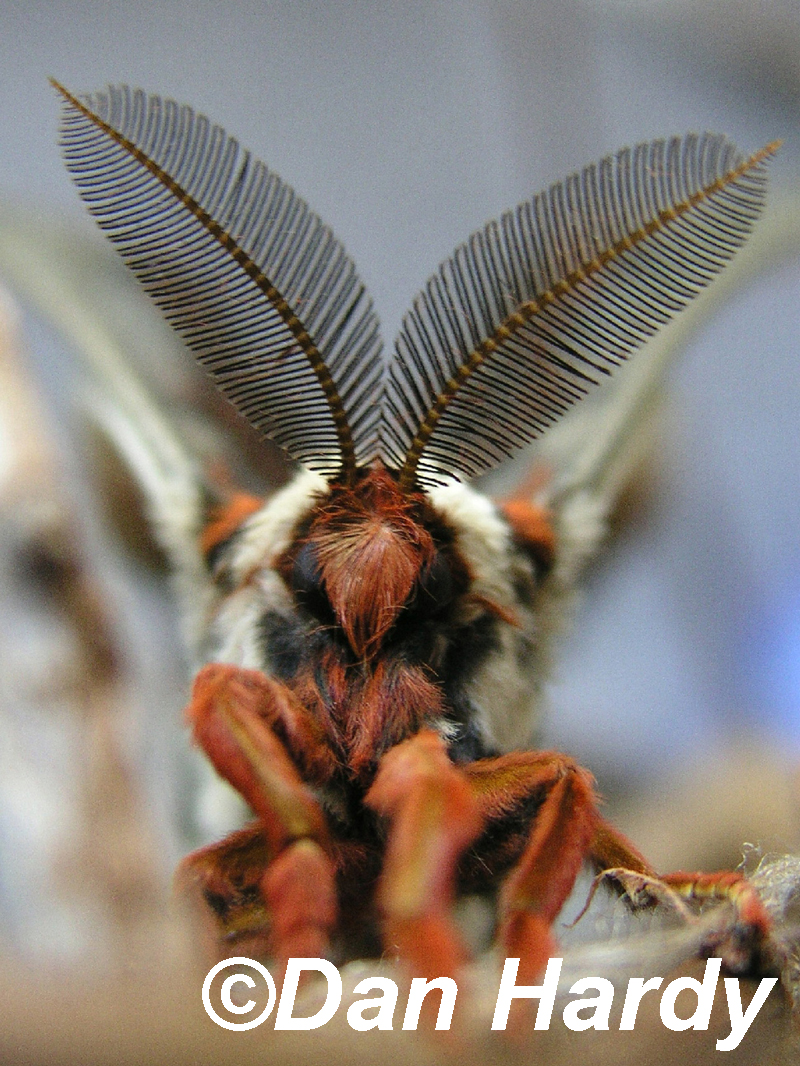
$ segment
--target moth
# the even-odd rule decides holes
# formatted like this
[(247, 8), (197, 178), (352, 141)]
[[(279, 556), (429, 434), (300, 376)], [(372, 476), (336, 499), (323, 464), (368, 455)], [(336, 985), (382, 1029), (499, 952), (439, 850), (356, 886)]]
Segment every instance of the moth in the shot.
[(57, 84), (63, 105), (61, 141), (68, 168), (90, 212), (224, 395), (260, 433), (278, 443), (301, 468), (293, 481), (266, 501), (238, 491), (210, 471), (180, 464), (148, 425), (118, 410), (110, 428), (150, 493), (154, 523), (174, 568), (198, 670), (187, 713), (197, 744), (252, 808), (254, 822), (184, 860), (178, 882), (198, 901), (220, 954), (347, 959), (383, 952), (401, 957), (420, 976), (454, 975), (469, 956), (452, 915), (455, 900), (473, 894), (492, 902), (497, 945), (522, 960), (519, 981), (534, 980), (555, 948), (552, 926), (584, 864), (588, 863), (632, 902), (727, 900), (734, 914), (710, 945), (734, 972), (755, 964), (769, 934), (769, 920), (753, 888), (737, 873), (658, 875), (636, 849), (601, 816), (592, 776), (564, 754), (527, 749), (537, 718), (551, 621), (570, 584), (581, 536), (579, 516), (541, 505), (529, 490), (494, 503), (468, 484), (544, 433), (707, 285), (744, 243), (764, 203), (767, 165), (777, 144), (744, 158), (725, 137), (707, 134), (639, 144), (567, 178), (471, 235), (436, 271), (410, 307), (391, 355), (383, 357), (376, 314), (352, 263), (333, 234), (289, 187), (220, 128), (184, 105), (121, 87), (78, 98)]

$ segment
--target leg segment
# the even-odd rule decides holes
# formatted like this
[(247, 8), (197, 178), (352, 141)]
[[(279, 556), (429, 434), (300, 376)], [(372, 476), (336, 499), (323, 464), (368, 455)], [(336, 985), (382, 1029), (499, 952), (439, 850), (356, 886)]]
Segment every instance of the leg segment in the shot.
[(411, 967), (417, 975), (428, 977), (454, 976), (467, 954), (447, 913), (452, 899), (455, 867), (464, 849), (479, 833), (483, 823), (463, 773), (449, 760), (443, 740), (433, 730), (425, 730), (389, 751), (381, 761), (376, 778), (366, 797), (366, 804), (390, 820), (390, 830), (378, 898), (384, 918), (384, 939)]
[(244, 862), (238, 880), (245, 885), (262, 858), (259, 888), (271, 920), (270, 938), (274, 955), (284, 960), (292, 956), (320, 956), (326, 954), (329, 932), (336, 918), (334, 871), (325, 817), (309, 788), (304, 783), (287, 750), (294, 741), (302, 741), (307, 770), (323, 778), (331, 754), (315, 740), (313, 724), (291, 693), (283, 686), (258, 672), (223, 664), (209, 664), (198, 674), (187, 714), (197, 740), (220, 774), (240, 792), (259, 818), (259, 826), (246, 841), (238, 833), (221, 844), (189, 857), (184, 866), (184, 877), (189, 870), (200, 871), (207, 889), (221, 888), (230, 897), (231, 876), (219, 870), (209, 875), (220, 860)]
[[(384, 755), (366, 803), (391, 821), (380, 891), (386, 938), (419, 974), (429, 977), (455, 974), (467, 956), (448, 914), (457, 868), (462, 886), (469, 890), (485, 888), (511, 868), (500, 894), (500, 937), (508, 954), (521, 956), (520, 981), (538, 976), (555, 946), (549, 929), (570, 892), (586, 855), (598, 820), (590, 776), (564, 756), (552, 753), (519, 753), (460, 766), (451, 763), (442, 738), (428, 729)], [(474, 849), (469, 847), (484, 830)]]
[(203, 956), (240, 954), (258, 958), (271, 954), (271, 917), (265, 907), (260, 884), (270, 857), (261, 823), (255, 822), (245, 828), (232, 833), (222, 841), (197, 850), (182, 861), (175, 875), (175, 887), (180, 897), (191, 906), (196, 926), (203, 932)]
[(726, 970), (733, 974), (749, 974), (762, 967), (769, 953), (768, 942), (772, 923), (761, 900), (752, 884), (740, 872), (694, 873), (678, 872), (661, 876), (661, 881), (682, 899), (700, 904), (710, 901), (724, 902), (730, 905), (730, 916), (724, 918), (707, 937), (703, 946), (704, 954), (722, 958)]
[(591, 844), (589, 857), (600, 872), (619, 868), (648, 877), (656, 877), (655, 870), (628, 839), (603, 818), (598, 817)]
[(591, 845), (591, 857), (600, 872), (623, 892), (633, 908), (652, 905), (657, 902), (666, 902), (691, 921), (692, 913), (687, 904), (701, 905), (707, 902), (728, 903), (729, 911), (721, 914), (721, 921), (706, 939), (703, 950), (707, 954), (721, 957), (728, 972), (736, 974), (751, 972), (760, 963), (769, 936), (771, 921), (757, 892), (743, 874), (736, 872), (693, 873), (681, 872), (658, 875), (628, 840), (608, 823), (600, 819)]
[(518, 982), (531, 981), (540, 975), (555, 946), (551, 926), (569, 895), (588, 852), (598, 819), (591, 776), (562, 754), (546, 753), (518, 753), (473, 764), (464, 770), (488, 820), (487, 837), (504, 825), (514, 827), (514, 816), (533, 806), (532, 815), (528, 816), (523, 849), (507, 876), (499, 897), (499, 936), (507, 955), (521, 958)]

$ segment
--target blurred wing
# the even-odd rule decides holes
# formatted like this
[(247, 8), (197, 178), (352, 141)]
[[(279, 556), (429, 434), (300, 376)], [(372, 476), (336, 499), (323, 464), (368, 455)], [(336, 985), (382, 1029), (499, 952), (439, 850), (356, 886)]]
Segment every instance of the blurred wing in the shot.
[(279, 443), (293, 458), (331, 478), (341, 470), (350, 478), (363, 457), (374, 454), (381, 361), (377, 318), (352, 263), (332, 233), (293, 191), (208, 119), (174, 102), (119, 86), (80, 100), (56, 85), (64, 101), (61, 139), (66, 163), (88, 207), (146, 289), (228, 398), (259, 431)]
[[(104, 241), (82, 239), (73, 229), (57, 227), (35, 216), (0, 209), (0, 272), (68, 341), (80, 359), (81, 390), (86, 396), (93, 416), (133, 474), (144, 495), (149, 519), (178, 579), (189, 631), (202, 613), (203, 596), (211, 589), (211, 578), (199, 547), (199, 538), (216, 490), (207, 475), (208, 457), (225, 455), (224, 432), (210, 429), (206, 419), (195, 422), (188, 413), (196, 398), (194, 369), (182, 345), (140, 291), (130, 273)], [(156, 351), (163, 367), (147, 367), (147, 357)], [(133, 518), (127, 505), (123, 519), (127, 522)], [(161, 370), (165, 380), (159, 380), (152, 370)]]
[(383, 400), (382, 444), (387, 466), (401, 470), (401, 484), (430, 486), (452, 478), (480, 475), (543, 432), (690, 301), (728, 261), (745, 240), (764, 203), (767, 161), (778, 146), (773, 144), (745, 161), (725, 138), (708, 134), (638, 145), (568, 178), (474, 234), (432, 277), (405, 318), (397, 343)]

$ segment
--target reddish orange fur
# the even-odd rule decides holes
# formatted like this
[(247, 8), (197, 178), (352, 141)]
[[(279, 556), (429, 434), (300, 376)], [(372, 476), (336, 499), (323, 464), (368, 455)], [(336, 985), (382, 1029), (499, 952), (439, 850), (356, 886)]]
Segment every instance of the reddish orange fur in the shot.
[(450, 760), (440, 735), (426, 728), (386, 753), (365, 803), (388, 818), (391, 827), (380, 887), (380, 896), (387, 938), (418, 974), (431, 978), (448, 975), (453, 977), (468, 956), (447, 912), (453, 896), (454, 870), (463, 851), (478, 835), (484, 823), (464, 775)]
[(597, 820), (596, 801), (590, 778), (586, 771), (576, 767), (560, 777), (548, 795), (537, 818), (536, 828), (513, 879), (506, 886), (504, 903), (509, 907), (535, 908), (550, 922), (554, 921), (568, 895), (587, 852)]
[(272, 922), (271, 936), (274, 955), (283, 960), (295, 957), (320, 957), (326, 954), (329, 942), (328, 931), (336, 922), (337, 910), (334, 870), (328, 857), (318, 844), (308, 839), (300, 839), (288, 846), (265, 870), (261, 882), (261, 888)]
[[(455, 891), (490, 891), (504, 878), (498, 901), (501, 939), (506, 952), (522, 959), (519, 982), (535, 981), (556, 946), (551, 929), (585, 860), (610, 871), (620, 891), (658, 880), (642, 856), (598, 814), (592, 778), (569, 758), (555, 752), (518, 752), (454, 766), (445, 741), (431, 726), (448, 712), (443, 688), (425, 666), (411, 663), (390, 634), (438, 551), (445, 557), (455, 592), (469, 598), (469, 574), (449, 531), (420, 493), (403, 493), (383, 468), (373, 468), (355, 488), (336, 484), (318, 502), (277, 567), (291, 590), (299, 553), (306, 545), (336, 622), (307, 608), (320, 625), (338, 625), (337, 638), (319, 642), (285, 683), (233, 665), (211, 664), (198, 674), (188, 715), (196, 737), (220, 773), (244, 796), (259, 818), (259, 825), (189, 858), (182, 867), (183, 879), (216, 910), (222, 934), (261, 949), (266, 942), (278, 957), (327, 955), (330, 933), (337, 928), (337, 895), (344, 909), (338, 930), (358, 942), (359, 927), (382, 911), (384, 942), (427, 978), (456, 973), (467, 956), (449, 913)], [(735, 921), (723, 929), (716, 943), (734, 966), (745, 964), (770, 928), (766, 914), (753, 889), (738, 875), (677, 875), (658, 883), (690, 899), (728, 899), (735, 907)], [(547, 567), (556, 543), (546, 513), (520, 500), (503, 507), (517, 541)], [(242, 496), (217, 517), (203, 536), (207, 551), (230, 535), (261, 502)], [(362, 805), (353, 821), (325, 815), (310, 785), (323, 789), (333, 810)], [(484, 609), (513, 624), (509, 611), (482, 600)], [(315, 595), (314, 570), (301, 595)]]
[(258, 896), (259, 885), (271, 858), (262, 824), (255, 822), (231, 834), (222, 841), (199, 849), (183, 859), (175, 874), (175, 886), (179, 896), (188, 903), (200, 929), (208, 956), (222, 956), (229, 954), (226, 944), (233, 939), (251, 957), (263, 957), (270, 953), (270, 923)]
[(556, 539), (550, 515), (547, 510), (524, 498), (513, 498), (499, 504), (499, 509), (507, 520), (518, 543), (530, 551), (546, 570), (551, 566), (555, 557)]
[(217, 771), (241, 793), (262, 821), (270, 849), (275, 855), (290, 841), (303, 837), (311, 837), (323, 841), (327, 839), (326, 822), (319, 807), (269, 723), (277, 718), (275, 705), (283, 688), (260, 673), (222, 664), (210, 664), (201, 670), (195, 682), (192, 701), (186, 713), (197, 741), (209, 755)]
[(441, 691), (426, 675), (422, 669), (399, 661), (389, 659), (378, 664), (364, 687), (357, 714), (351, 715), (348, 725), (348, 746), (351, 751), (351, 764), (356, 771), (374, 764), (375, 758), (406, 737), (415, 733), (424, 722), (444, 712), (444, 702)]
[(620, 832), (603, 818), (599, 818), (592, 839), (590, 851), (590, 858), (598, 870), (621, 868), (649, 877), (656, 877), (655, 870), (633, 844)]
[(293, 693), (325, 730), (326, 741), (341, 757), (356, 776), (371, 775), (378, 759), (388, 748), (417, 731), (425, 721), (445, 710), (441, 691), (422, 669), (389, 657), (358, 666), (347, 666), (335, 650), (330, 650), (322, 661), (326, 687), (325, 695), (319, 691), (315, 671), (307, 670), (293, 682)]
[(214, 510), (208, 523), (203, 530), (200, 537), (200, 548), (205, 556), (229, 537), (241, 526), (243, 522), (263, 506), (264, 501), (257, 497), (241, 492), (236, 492), (229, 501)]
[(337, 619), (357, 656), (367, 659), (373, 656), (404, 606), (423, 567), (432, 558), (435, 548), (431, 534), (419, 522), (414, 512), (419, 510), (420, 498), (400, 491), (395, 480), (385, 471), (376, 468), (355, 488), (334, 486), (307, 535), (317, 548), (326, 590)]
[[(423, 570), (433, 559), (438, 547), (430, 530), (433, 514), (422, 494), (400, 492), (395, 480), (382, 467), (374, 467), (355, 487), (333, 484), (329, 494), (319, 499), (310, 526), (299, 531), (299, 538), (277, 565), (289, 585), (295, 558), (304, 545), (312, 545), (320, 568), (320, 579), (339, 626), (357, 660), (335, 644), (319, 652), (314, 662), (302, 667), (289, 684), (298, 701), (325, 734), (326, 742), (356, 776), (370, 775), (382, 753), (445, 711), (442, 691), (425, 669), (393, 656), (384, 647), (387, 635), (408, 603)], [(467, 570), (454, 551), (448, 557), (457, 583), (467, 585)], [(442, 527), (444, 539), (452, 535)], [(324, 692), (320, 690), (320, 678), (324, 678)]]
[[(428, 977), (455, 974), (467, 956), (449, 913), (457, 878), (467, 891), (482, 891), (506, 877), (499, 897), (500, 936), (507, 954), (521, 957), (520, 983), (535, 981), (556, 947), (551, 928), (586, 859), (609, 871), (623, 892), (640, 883), (643, 892), (629, 898), (634, 907), (659, 899), (658, 885), (689, 900), (729, 901), (734, 915), (711, 934), (708, 945), (735, 972), (743, 972), (757, 957), (770, 931), (770, 921), (753, 887), (739, 873), (673, 874), (659, 879), (627, 840), (599, 817), (590, 774), (556, 752), (518, 752), (457, 767), (450, 761), (444, 741), (435, 731), (423, 728), (382, 755), (364, 803), (387, 820), (388, 840), (331, 837), (322, 811), (299, 775), (275, 729), (310, 743), (303, 760), (325, 776), (335, 765), (335, 755), (319, 735), (302, 732), (284, 708), (296, 711), (296, 698), (281, 685), (256, 672), (215, 663), (200, 672), (188, 715), (197, 737), (221, 774), (239, 789), (259, 816), (259, 823), (189, 857), (181, 867), (181, 881), (193, 897), (213, 904), (223, 941), (235, 938), (237, 950), (268, 951), (283, 960), (294, 955), (325, 956), (337, 921), (337, 892), (347, 904), (342, 926), (357, 938), (359, 922), (371, 920), (378, 870), (382, 870), (379, 895), (386, 948), (397, 951), (418, 974)], [(534, 801), (534, 805), (517, 828), (491, 835)]]

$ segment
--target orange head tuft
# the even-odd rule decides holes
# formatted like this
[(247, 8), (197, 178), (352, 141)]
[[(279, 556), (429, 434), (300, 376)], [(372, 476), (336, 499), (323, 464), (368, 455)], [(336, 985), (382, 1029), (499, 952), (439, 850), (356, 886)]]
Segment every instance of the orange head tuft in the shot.
[(424, 569), (430, 565), (436, 553), (436, 546), (430, 532), (420, 520), (421, 497), (401, 491), (393, 478), (379, 466), (369, 471), (355, 489), (345, 486), (334, 486), (317, 511), (294, 563), (296, 569), (299, 563), (313, 571), (308, 580), (323, 592), (334, 621), (343, 631), (354, 653), (363, 661), (373, 656), (411, 598)]

